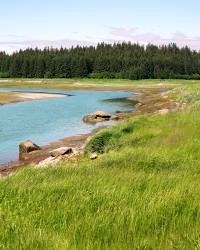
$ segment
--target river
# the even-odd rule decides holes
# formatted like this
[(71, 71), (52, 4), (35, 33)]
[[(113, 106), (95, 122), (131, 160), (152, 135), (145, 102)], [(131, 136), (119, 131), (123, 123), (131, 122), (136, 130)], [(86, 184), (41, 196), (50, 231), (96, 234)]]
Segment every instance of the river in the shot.
[(36, 89), (32, 90), (28, 89), (1, 89), (0, 91), (15, 91), (32, 92), (58, 93), (66, 95), (64, 98), (58, 98), (28, 101), (11, 104), (0, 106), (0, 164), (4, 164), (18, 159), (18, 144), (24, 140), (29, 139), (41, 146), (68, 136), (88, 133), (89, 132), (101, 124), (96, 125), (86, 124), (82, 121), (83, 116), (91, 113), (97, 110), (101, 110), (113, 113), (117, 110), (124, 111), (132, 110), (134, 105), (130, 102), (124, 102), (124, 98), (129, 97), (131, 93), (119, 91), (88, 91), (74, 90), (66, 91), (58, 90)]

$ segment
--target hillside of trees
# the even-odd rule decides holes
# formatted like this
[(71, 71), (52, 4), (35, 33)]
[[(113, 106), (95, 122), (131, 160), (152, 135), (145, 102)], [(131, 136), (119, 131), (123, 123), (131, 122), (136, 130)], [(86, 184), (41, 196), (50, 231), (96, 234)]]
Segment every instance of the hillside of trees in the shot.
[(43, 50), (35, 49), (29, 49), (17, 52), (9, 55), (4, 52), (0, 52), (0, 77), (46, 78), (79, 78), (83, 77), (98, 78), (153, 79), (177, 79), (200, 79), (200, 52), (190, 50), (189, 47), (179, 48), (174, 44), (159, 46), (160, 47), (154, 45), (142, 46), (138, 44), (124, 43), (118, 43), (113, 45), (101, 43), (97, 46), (83, 47), (78, 46), (70, 49), (61, 48), (59, 49), (47, 48)]

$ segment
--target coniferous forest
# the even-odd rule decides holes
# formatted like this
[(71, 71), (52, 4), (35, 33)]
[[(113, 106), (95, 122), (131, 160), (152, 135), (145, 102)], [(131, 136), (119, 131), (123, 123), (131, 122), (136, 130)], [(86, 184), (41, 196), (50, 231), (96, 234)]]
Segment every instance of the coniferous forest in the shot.
[(45, 78), (80, 78), (84, 77), (97, 78), (144, 79), (200, 79), (200, 52), (193, 51), (187, 47), (181, 48), (177, 47), (176, 44), (172, 44), (160, 46), (150, 45), (146, 46), (142, 46), (138, 44), (124, 43), (117, 43), (112, 45), (101, 43), (96, 46), (84, 47), (77, 46), (69, 49), (63, 48), (58, 49), (46, 48), (42, 50), (38, 49), (27, 49), (23, 51), (16, 52), (10, 55), (0, 51), (0, 77)]

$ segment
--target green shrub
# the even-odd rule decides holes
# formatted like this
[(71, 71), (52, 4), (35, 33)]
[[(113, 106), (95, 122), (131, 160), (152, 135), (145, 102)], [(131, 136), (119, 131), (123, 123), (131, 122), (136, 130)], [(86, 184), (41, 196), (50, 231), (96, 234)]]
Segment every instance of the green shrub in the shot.
[(86, 147), (86, 152), (89, 153), (97, 152), (98, 153), (104, 153), (105, 151), (105, 149), (108, 144), (108, 143), (112, 137), (112, 132), (108, 131), (103, 131), (99, 133), (93, 137), (92, 138), (89, 142)]

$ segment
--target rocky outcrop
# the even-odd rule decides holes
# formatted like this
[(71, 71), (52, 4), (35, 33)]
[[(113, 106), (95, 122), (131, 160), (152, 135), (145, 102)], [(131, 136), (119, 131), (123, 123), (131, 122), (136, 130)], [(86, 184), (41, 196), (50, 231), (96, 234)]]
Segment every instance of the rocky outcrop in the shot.
[(131, 114), (131, 112), (127, 112), (115, 111), (117, 112), (113, 115), (110, 114), (106, 112), (102, 111), (96, 111), (96, 112), (89, 115), (87, 115), (83, 117), (83, 121), (86, 123), (96, 123), (100, 122), (113, 120), (114, 121), (122, 120), (128, 118)]
[(39, 162), (39, 165), (38, 163), (37, 167), (41, 167), (52, 166), (58, 163), (58, 162), (63, 158), (59, 157), (56, 158), (51, 156)]
[(22, 142), (19, 144), (19, 160), (26, 160), (27, 153), (28, 155), (31, 152), (36, 151), (41, 149), (38, 145), (34, 144), (31, 140), (27, 140)]
[(109, 113), (102, 111), (97, 111), (89, 115), (87, 115), (83, 117), (83, 121), (86, 123), (95, 123), (99, 122), (106, 121), (110, 120), (111, 116)]
[(61, 147), (59, 148), (58, 148), (50, 152), (50, 153), (52, 157), (56, 157), (65, 155), (72, 154), (73, 153), (73, 149), (69, 147)]
[(37, 167), (43, 167), (54, 166), (59, 162), (62, 160), (72, 159), (81, 155), (82, 153), (83, 155), (83, 149), (81, 148), (75, 148), (65, 147), (61, 147), (59, 148), (58, 148), (49, 152), (50, 154), (50, 156), (45, 159), (41, 161), (37, 164)]

